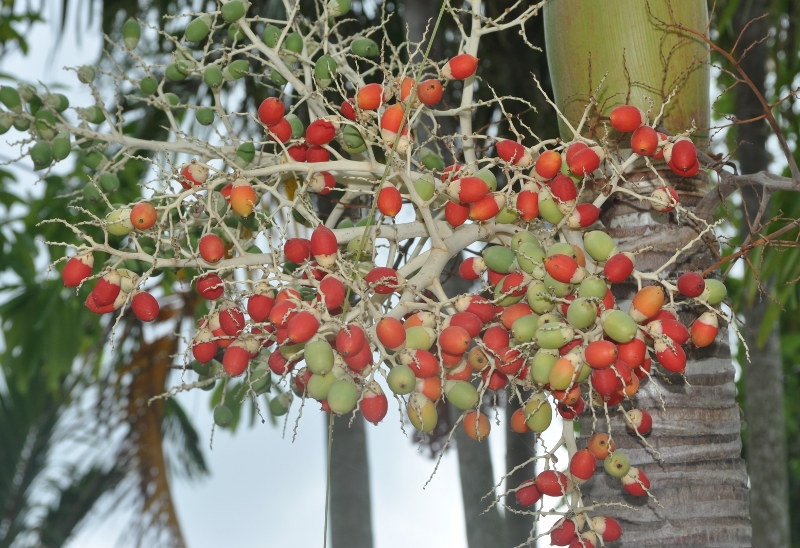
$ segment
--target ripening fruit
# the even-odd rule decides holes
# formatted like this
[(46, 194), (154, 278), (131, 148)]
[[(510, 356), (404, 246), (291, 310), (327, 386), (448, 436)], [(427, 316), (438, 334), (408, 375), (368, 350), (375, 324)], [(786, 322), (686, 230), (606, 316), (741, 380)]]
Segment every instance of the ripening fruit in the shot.
[(528, 427), (533, 431), (537, 433), (542, 433), (548, 428), (552, 420), (552, 409), (545, 396), (541, 393), (537, 393), (532, 396), (525, 404), (523, 408), (525, 416), (525, 421)]
[(723, 282), (713, 278), (705, 279), (706, 287), (698, 298), (705, 301), (709, 304), (713, 306), (719, 305), (725, 298), (727, 294), (727, 290)]
[(604, 470), (610, 475), (617, 478), (622, 478), (628, 471), (630, 467), (629, 459), (625, 453), (619, 451), (615, 451), (610, 453), (606, 459), (604, 459)]
[(588, 442), (588, 449), (597, 460), (604, 460), (608, 457), (610, 453), (615, 451), (616, 447), (613, 441), (607, 433), (599, 433), (599, 432), (592, 435)]
[(105, 226), (109, 234), (117, 236), (123, 236), (128, 234), (133, 231), (134, 227), (133, 223), (131, 221), (132, 208), (122, 208), (113, 210), (106, 215), (106, 224)]
[(131, 208), (130, 221), (134, 228), (141, 230), (146, 230), (152, 227), (156, 223), (157, 217), (157, 213), (155, 208), (150, 202), (140, 202)]
[(517, 194), (515, 206), (520, 215), (520, 218), (527, 222), (529, 222), (539, 215), (539, 206), (538, 193), (528, 190), (524, 190)]
[(111, 270), (98, 280), (92, 290), (91, 295), (95, 304), (99, 307), (113, 304), (120, 293), (122, 280), (120, 274), (117, 270)]
[(427, 106), (431, 106), (435, 105), (441, 101), (443, 94), (443, 90), (441, 82), (437, 79), (428, 79), (417, 85), (417, 97), (421, 103)]
[(636, 153), (642, 156), (653, 156), (658, 148), (659, 142), (659, 137), (657, 132), (651, 126), (641, 126), (632, 133), (631, 140), (631, 149)]
[(204, 260), (210, 263), (217, 263), (225, 255), (225, 248), (224, 243), (220, 237), (214, 234), (206, 234), (200, 239), (198, 248), (201, 256)]
[(210, 300), (215, 300), (222, 296), (224, 289), (224, 285), (221, 279), (217, 274), (209, 273), (197, 280), (196, 285), (199, 294), (204, 298)]
[(364, 86), (358, 90), (355, 100), (355, 104), (362, 110), (375, 110), (381, 106), (386, 98), (384, 96), (384, 89), (380, 84), (372, 83)]
[(546, 150), (538, 157), (535, 163), (535, 171), (543, 180), (550, 180), (558, 174), (562, 165), (562, 156), (556, 150)]
[(249, 183), (243, 179), (238, 179), (233, 184), (231, 189), (230, 200), (231, 209), (242, 217), (247, 217), (252, 213), (257, 202), (256, 192)]
[(472, 338), (468, 332), (463, 327), (451, 325), (443, 330), (439, 335), (438, 341), (439, 345), (442, 350), (451, 354), (464, 354), (470, 345)]
[(579, 283), (584, 277), (585, 271), (580, 268), (576, 260), (570, 256), (563, 254), (554, 254), (544, 259), (544, 265), (547, 272), (553, 279), (563, 283)]
[(691, 338), (696, 347), (706, 347), (713, 343), (719, 331), (717, 315), (710, 311), (702, 313), (693, 323), (691, 327)]
[(62, 272), (62, 279), (65, 287), (77, 287), (85, 279), (91, 275), (92, 269), (94, 262), (93, 256), (91, 252), (71, 257), (65, 266)]
[(134, 313), (141, 321), (150, 322), (158, 316), (159, 310), (159, 306), (157, 300), (149, 293), (141, 290), (134, 295), (131, 301), (131, 307)]
[(680, 276), (677, 281), (677, 288), (682, 295), (692, 298), (700, 296), (703, 292), (705, 288), (705, 281), (699, 273), (693, 272), (687, 272)]
[(376, 333), (381, 344), (387, 348), (393, 350), (398, 348), (403, 345), (406, 339), (406, 333), (401, 321), (395, 318), (388, 317), (384, 317), (376, 324)]
[(603, 369), (609, 367), (617, 360), (618, 354), (617, 345), (610, 341), (601, 339), (591, 342), (586, 348), (584, 352), (584, 357), (586, 361), (592, 368), (599, 369)]
[(476, 202), (471, 204), (469, 210), (469, 218), (478, 221), (485, 221), (496, 217), (505, 204), (505, 195), (502, 193), (492, 193), (485, 196)]
[(474, 177), (464, 177), (450, 182), (447, 187), (447, 192), (449, 196), (463, 204), (467, 204), (477, 202), (486, 196), (489, 191), (489, 186), (482, 178)]
[(538, 474), (535, 480), (536, 486), (542, 494), (555, 497), (563, 496), (569, 488), (569, 484), (567, 476), (561, 472), (554, 470), (545, 470)]
[(448, 80), (453, 79), (463, 80), (473, 75), (477, 68), (478, 59), (472, 55), (466, 54), (460, 54), (450, 59), (444, 66), (441, 71), (443, 77)]
[(432, 432), (438, 421), (438, 414), (435, 404), (428, 398), (420, 392), (413, 392), (409, 398), (407, 406), (407, 413), (410, 421), (417, 430), (428, 433)]
[(381, 213), (388, 217), (395, 217), (400, 211), (402, 207), (402, 198), (398, 189), (394, 186), (388, 183), (383, 186), (379, 192), (377, 200), (377, 206)]
[(271, 126), (277, 124), (280, 120), (284, 118), (285, 112), (285, 108), (283, 102), (277, 98), (271, 97), (263, 100), (258, 109), (258, 115), (259, 119), (264, 125)]
[(624, 132), (632, 132), (641, 126), (642, 122), (642, 113), (637, 107), (630, 105), (622, 105), (611, 111), (610, 118), (611, 124), (617, 131)]
[[(648, 319), (652, 318), (660, 310), (664, 303), (666, 298), (664, 291), (660, 285), (645, 286), (637, 292), (633, 299), (629, 314), (637, 323), (641, 323)], [(626, 341), (617, 341), (620, 342), (628, 342)]]
[(530, 166), (532, 159), (526, 148), (520, 143), (510, 140), (501, 140), (496, 145), (496, 149), (499, 157), (504, 161), (510, 164), (522, 167)]
[(470, 438), (477, 441), (481, 441), (489, 435), (491, 427), (490, 423), (486, 415), (481, 412), (476, 410), (466, 414), (464, 417), (463, 426), (465, 431)]

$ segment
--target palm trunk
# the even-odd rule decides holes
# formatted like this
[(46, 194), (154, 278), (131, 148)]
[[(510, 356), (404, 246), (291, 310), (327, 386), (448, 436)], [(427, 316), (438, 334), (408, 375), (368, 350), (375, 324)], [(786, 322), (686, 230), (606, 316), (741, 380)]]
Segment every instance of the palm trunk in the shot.
[[(705, 349), (686, 352), (690, 356), (685, 379), (671, 377), (668, 382), (646, 382), (636, 398), (636, 405), (648, 409), (653, 415), (654, 429), (647, 441), (660, 454), (656, 458), (633, 437), (624, 434), (624, 423), (614, 415), (612, 426), (617, 447), (630, 457), (632, 464), (644, 470), (652, 482), (652, 497), (643, 501), (624, 496), (618, 481), (600, 472), (583, 490), (585, 501), (626, 502), (639, 507), (637, 511), (611, 506), (601, 509), (620, 520), (623, 528), (622, 545), (640, 548), (672, 546), (751, 546), (747, 480), (741, 449), (739, 410), (735, 402), (734, 373), (726, 336), (722, 329), (716, 343)], [(669, 2), (557, 0), (546, 4), (545, 23), (548, 55), (557, 103), (574, 124), (581, 117), (587, 96), (606, 78), (596, 94), (599, 112), (607, 115), (616, 104), (631, 103), (646, 111), (654, 102), (655, 112), (677, 85), (682, 84), (667, 110), (664, 126), (673, 133), (695, 125), (700, 129), (709, 127), (708, 69), (704, 63), (706, 46), (673, 30), (667, 33), (663, 25), (676, 23), (703, 31), (707, 22), (706, 2)], [(650, 216), (648, 204), (616, 199), (606, 203), (601, 219), (607, 231), (619, 242), (621, 251), (641, 251), (647, 245), (653, 248), (636, 256), (637, 269), (647, 271), (659, 266), (681, 246), (697, 236), (697, 229), (677, 222), (673, 216)], [(691, 207), (708, 185), (701, 178), (688, 180), (661, 174), (679, 192), (683, 206)], [(713, 253), (702, 243), (683, 256), (668, 275), (708, 265)], [(642, 194), (661, 184), (652, 174), (643, 173), (635, 188)], [(582, 432), (591, 430), (591, 417), (584, 422)], [(599, 420), (595, 431), (604, 431), (607, 427)]]

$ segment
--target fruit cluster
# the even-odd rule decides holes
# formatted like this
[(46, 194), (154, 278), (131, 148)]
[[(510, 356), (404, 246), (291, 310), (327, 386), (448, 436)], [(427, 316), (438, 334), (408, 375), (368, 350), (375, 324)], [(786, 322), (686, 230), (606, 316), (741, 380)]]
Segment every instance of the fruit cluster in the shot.
[[(248, 16), (245, 1), (233, 0), (192, 20), (160, 81), (152, 67), (144, 67), (137, 97), (147, 104), (204, 125), (240, 123), (252, 139), (232, 138), (219, 145), (183, 135), (176, 143), (135, 140), (98, 126), (111, 116), (102, 104), (75, 110), (80, 122), (71, 121), (66, 97), (2, 87), (0, 99), (9, 109), (0, 122), (32, 133), (29, 154), (38, 170), (75, 152), (93, 178), (77, 201), (87, 213), (106, 205), (111, 211), (72, 229), (83, 238), (61, 272), (66, 287), (90, 286), (85, 305), (98, 314), (120, 313), (128, 307), (143, 322), (158, 320), (160, 287), (188, 280), (205, 303), (186, 351), (204, 389), (234, 378), (244, 379), (241, 396), (266, 394), (273, 416), (287, 414), (294, 395), (319, 401), (325, 412), (346, 415), (359, 411), (369, 422), (380, 423), (389, 409), (386, 390), (403, 402), (409, 420), (418, 431), (431, 433), (439, 421), (437, 403), (444, 399), (462, 412), (459, 423), (478, 442), (491, 433), (484, 401), (494, 391), (508, 390), (515, 411), (509, 427), (516, 433), (545, 432), (556, 410), (565, 421), (577, 420), (587, 409), (621, 409), (632, 434), (645, 437), (653, 424), (648, 411), (635, 407), (635, 396), (656, 362), (668, 372), (683, 373), (686, 367), (685, 345), (708, 346), (716, 338), (725, 285), (690, 271), (672, 280), (636, 268), (636, 254), (622, 251), (598, 221), (603, 203), (625, 185), (620, 173), (662, 161), (676, 174), (689, 178), (700, 170), (696, 151), (689, 137), (660, 134), (636, 106), (622, 105), (608, 113), (617, 141), (593, 140), (584, 136), (527, 146), (515, 139), (488, 139), (465, 132), (463, 154), (446, 163), (436, 140), (417, 143), (417, 135), (435, 135), (436, 107), (456, 80), (466, 89), (480, 79), (476, 46), (442, 63), (381, 61), (382, 47), (370, 38), (339, 36), (332, 22), (349, 11), (347, 0), (332, 0), (323, 6), (326, 17), (316, 25), (298, 16), (281, 26)], [(592, 477), (599, 459), (629, 494), (647, 496), (650, 483), (643, 470), (631, 466), (608, 433), (594, 433), (587, 448), (573, 452), (567, 471), (549, 468), (512, 490), (521, 505), (532, 506), (544, 495), (570, 499), (570, 511), (550, 533), (553, 545), (586, 547), (617, 539), (622, 531), (614, 519), (580, 511), (580, 487)], [(202, 79), (218, 99), (221, 88), (245, 77), (276, 90), (250, 114), (227, 113), (218, 101), (215, 107), (182, 105), (169, 84), (190, 78)], [(152, 197), (125, 205), (111, 205), (125, 161), (140, 149), (169, 150), (175, 160)], [(439, 280), (447, 260), (465, 251), (474, 253), (459, 264), (457, 273), (476, 287), (470, 294), (448, 295)], [(679, 193), (665, 184), (643, 199), (661, 213), (681, 208)], [(124, 28), (126, 49), (136, 49), (142, 31), (131, 21)], [(614, 288), (636, 285), (631, 305), (619, 308)], [(460, 106), (448, 112), (463, 124), (473, 106), (464, 92)], [(230, 401), (215, 408), (216, 423), (227, 426), (233, 417)], [(370, 212), (359, 220), (343, 215), (357, 198)], [(677, 309), (704, 310), (687, 328)], [(313, 203), (332, 198), (333, 212), (320, 217)], [(91, 84), (97, 76), (91, 67), (80, 67), (78, 78)], [(603, 193), (589, 194), (587, 181), (606, 180)], [(204, 45), (213, 38), (224, 42), (220, 57)], [(478, 140), (486, 141), (482, 158), (475, 153)], [(253, 53), (243, 55), (240, 43), (251, 44)]]

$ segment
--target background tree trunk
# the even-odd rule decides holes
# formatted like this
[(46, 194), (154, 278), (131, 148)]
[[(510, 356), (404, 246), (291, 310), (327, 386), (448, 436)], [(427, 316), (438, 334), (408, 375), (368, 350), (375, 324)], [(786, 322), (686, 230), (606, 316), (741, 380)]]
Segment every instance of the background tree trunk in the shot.
[[(766, 296), (758, 294), (752, 304), (743, 307), (745, 338), (750, 349), (751, 359), (750, 364), (743, 364), (745, 389), (746, 451), (751, 488), (750, 497), (750, 510), (753, 526), (753, 546), (789, 547), (789, 506), (787, 457), (783, 402), (783, 377), (779, 319), (775, 320), (765, 341), (759, 343), (758, 339), (769, 303)], [(748, 50), (741, 60), (742, 67), (760, 91), (764, 92), (768, 58), (767, 44), (763, 39), (770, 33), (768, 18), (753, 19), (768, 12), (770, 4), (764, 0), (749, 0), (737, 11), (734, 20), (736, 36), (742, 33), (740, 51)], [(739, 163), (742, 173), (753, 173), (768, 169), (769, 157), (766, 147), (769, 130), (765, 121), (761, 120), (736, 126), (739, 148)], [(742, 239), (747, 238), (756, 227), (763, 190), (746, 187), (742, 189), (744, 221), (741, 230)], [(740, 84), (736, 89), (736, 119), (746, 120), (759, 116), (763, 111), (751, 89)], [(769, 291), (774, 287), (774, 279), (762, 281)], [(761, 223), (769, 217), (769, 211), (765, 211)]]
[[(617, 447), (629, 456), (632, 464), (644, 470), (651, 480), (654, 499), (639, 500), (625, 495), (626, 503), (639, 507), (638, 511), (610, 506), (602, 510), (620, 519), (624, 532), (621, 545), (640, 548), (671, 546), (751, 546), (746, 473), (741, 451), (739, 411), (735, 401), (734, 375), (725, 330), (721, 331), (716, 343), (702, 350), (690, 352), (685, 381), (679, 376), (645, 384), (634, 402), (653, 413), (654, 428), (647, 441), (659, 454), (655, 456), (635, 439), (625, 434), (623, 421), (613, 414), (611, 421)], [(669, 131), (682, 131), (694, 124), (699, 128), (708, 128), (709, 86), (704, 45), (673, 30), (667, 33), (659, 21), (704, 30), (708, 17), (705, 2), (646, 2), (619, 0), (611, 10), (607, 3), (576, 0), (559, 0), (545, 5), (545, 24), (548, 56), (557, 103), (573, 122), (580, 117), (585, 100), (607, 73), (603, 88), (595, 96), (599, 101), (598, 113), (607, 115), (614, 106), (628, 102), (647, 112), (653, 101), (656, 111), (678, 84), (682, 84), (669, 109), (664, 124)], [(647, 203), (613, 200), (605, 204), (601, 219), (607, 231), (619, 242), (621, 251), (640, 251), (649, 244), (653, 249), (636, 256), (636, 267), (646, 271), (661, 265), (674, 251), (697, 235), (696, 228), (678, 225), (669, 214), (654, 214)], [(619, 481), (601, 472), (583, 490), (588, 501), (617, 502), (624, 494)], [(683, 206), (690, 207), (704, 191), (704, 180), (688, 180), (661, 173), (679, 193)], [(713, 254), (702, 244), (685, 255), (668, 276), (705, 265)], [(635, 186), (644, 195), (661, 183), (644, 177)], [(603, 432), (607, 427), (602, 418), (595, 429)], [(583, 431), (588, 431), (591, 419), (586, 420)]]

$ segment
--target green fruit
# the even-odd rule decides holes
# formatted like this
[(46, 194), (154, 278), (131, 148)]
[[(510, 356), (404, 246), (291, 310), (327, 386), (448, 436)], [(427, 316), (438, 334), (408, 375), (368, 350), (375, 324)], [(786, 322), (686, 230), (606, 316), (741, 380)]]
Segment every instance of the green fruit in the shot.
[(240, 0), (234, 0), (222, 5), (221, 10), (222, 16), (225, 22), (230, 23), (237, 21), (245, 15), (247, 7), (244, 1)]
[(230, 426), (233, 422), (234, 418), (234, 414), (231, 409), (224, 405), (220, 404), (215, 407), (213, 413), (213, 417), (215, 424), (221, 427), (225, 427)]
[(204, 81), (208, 86), (212, 88), (216, 88), (221, 86), (223, 82), (223, 75), (221, 70), (218, 66), (214, 65), (208, 65), (204, 71), (203, 77)]
[(401, 364), (393, 367), (390, 371), (387, 378), (387, 383), (391, 391), (397, 395), (405, 395), (410, 393), (413, 391), (416, 384), (416, 377), (413, 371), (408, 365)]
[(0, 89), (0, 102), (12, 111), (18, 114), (22, 112), (21, 98), (18, 91), (14, 88), (9, 86), (2, 86)]
[(30, 120), (21, 116), (14, 118), (13, 124), (14, 128), (20, 131), (27, 131), (31, 124)]
[(102, 196), (100, 192), (96, 186), (90, 182), (89, 182), (84, 185), (83, 190), (83, 196), (85, 200), (91, 202), (95, 202), (99, 200)]
[(355, 226), (351, 219), (350, 218), (346, 218), (339, 221), (336, 226), (337, 229), (351, 228)]
[(271, 24), (267, 24), (262, 32), (262, 40), (266, 46), (270, 48), (274, 48), (276, 47), (281, 34), (281, 30), (276, 26)]
[(249, 64), (247, 60), (241, 59), (237, 59), (230, 63), (223, 72), (223, 77), (227, 80), (235, 80), (244, 77), (249, 72)]
[(355, 126), (349, 125), (345, 125), (342, 130), (341, 143), (344, 150), (351, 154), (357, 154), (366, 150), (366, 144), (363, 137)]
[(100, 187), (103, 191), (108, 193), (113, 192), (119, 189), (120, 185), (119, 179), (116, 174), (106, 172), (101, 174), (98, 179), (98, 183)]
[[(299, 33), (295, 32), (290, 32), (286, 37), (283, 44), (284, 49), (290, 52), (298, 53), (302, 52), (303, 46), (303, 38)], [(292, 60), (297, 59), (293, 56), (289, 56)]]
[(483, 168), (475, 173), (474, 176), (479, 178), (486, 182), (490, 189), (490, 192), (494, 192), (497, 188), (497, 180), (494, 174), (487, 168)]
[(238, 147), (236, 151), (236, 158), (235, 162), (239, 167), (244, 168), (248, 166), (253, 160), (255, 156), (255, 144), (252, 142), (245, 142)]
[(136, 48), (139, 42), (141, 35), (141, 28), (137, 20), (130, 18), (123, 23), (122, 32), (126, 49), (132, 50)]
[(84, 65), (79, 68), (77, 72), (77, 76), (80, 82), (85, 84), (89, 84), (95, 79), (96, 73), (94, 66)]
[(328, 13), (331, 17), (338, 17), (345, 14), (350, 10), (351, 4), (350, 0), (329, 0), (327, 5), (327, 9)]
[(167, 101), (167, 104), (171, 107), (175, 107), (179, 105), (180, 103), (180, 99), (175, 93), (169, 92), (163, 95)]
[(202, 125), (207, 126), (213, 123), (215, 119), (215, 112), (213, 108), (209, 107), (202, 107), (196, 110), (195, 115), (197, 122)]
[(64, 94), (58, 93), (54, 93), (52, 94), (48, 94), (45, 99), (45, 105), (59, 113), (63, 112), (65, 110), (69, 107), (69, 100)]
[(517, 262), (520, 268), (527, 273), (531, 274), (538, 278), (544, 276), (544, 268), (543, 263), (544, 255), (544, 251), (539, 244), (526, 241), (518, 245), (515, 254)]
[(273, 398), (269, 402), (269, 408), (272, 415), (276, 417), (285, 415), (289, 410), (293, 397), (291, 392), (284, 392)]
[(520, 317), (515, 320), (512, 325), (512, 333), (517, 341), (526, 343), (531, 341), (537, 332), (538, 326), (538, 316), (534, 314), (529, 314)]
[(406, 330), (406, 337), (405, 346), (409, 349), (416, 349), (427, 350), (432, 347), (436, 340), (436, 333), (432, 328), (421, 326), (412, 326)]
[(42, 141), (37, 141), (31, 148), (29, 152), (34, 165), (34, 169), (39, 170), (44, 169), (50, 166), (52, 162), (52, 150), (50, 145), (46, 142)]
[(497, 272), (505, 274), (511, 273), (514, 269), (516, 265), (515, 253), (510, 249), (503, 246), (491, 246), (484, 249), (481, 255), (489, 268)]
[(241, 42), (246, 36), (242, 29), (239, 25), (234, 23), (228, 27), (228, 37), (229, 41), (234, 42)]
[(333, 368), (334, 360), (334, 354), (331, 346), (325, 339), (315, 339), (306, 343), (304, 349), (304, 356), (308, 369), (315, 374), (327, 374)]
[(262, 394), (268, 392), (271, 386), (271, 373), (269, 368), (266, 364), (260, 363), (251, 371), (251, 379), (250, 388), (257, 394)]
[(595, 276), (590, 276), (581, 281), (578, 290), (578, 296), (584, 298), (592, 298), (603, 299), (607, 292), (608, 287), (604, 279)]
[(344, 414), (349, 413), (354, 410), (359, 398), (359, 390), (355, 383), (349, 378), (339, 378), (330, 387), (327, 397), (328, 404), (332, 412), (339, 414)]
[(705, 281), (705, 289), (699, 297), (700, 300), (705, 300), (709, 305), (715, 306), (721, 303), (727, 295), (727, 289), (723, 282), (713, 278), (707, 278)]
[(150, 95), (154, 94), (157, 90), (158, 82), (153, 76), (148, 76), (141, 79), (139, 83), (140, 90), (146, 95)]
[(292, 138), (298, 138), (304, 135), (305, 129), (304, 125), (300, 119), (294, 114), (286, 114), (284, 117), (289, 123), (292, 129)]
[(329, 55), (323, 55), (315, 62), (314, 75), (319, 86), (324, 88), (329, 86), (333, 78), (337, 72), (337, 65), (334, 59)]
[(477, 408), (479, 401), (479, 394), (477, 390), (473, 385), (466, 381), (460, 380), (447, 380), (444, 384), (444, 391), (447, 398), (455, 407), (462, 411)]
[(14, 122), (14, 116), (8, 112), (2, 111), (4, 112), (0, 112), (0, 135), (4, 134), (9, 131), (12, 126)]
[(355, 55), (368, 58), (375, 57), (380, 53), (379, 45), (372, 39), (362, 37), (360, 38), (356, 38), (351, 44), (351, 52)]
[(509, 306), (516, 303), (521, 301), (525, 295), (512, 295), (503, 293), (502, 284), (497, 284), (499, 285), (494, 286), (493, 292), (493, 296), (499, 306)]
[(71, 145), (70, 134), (66, 132), (59, 132), (53, 140), (51, 145), (53, 158), (57, 161), (60, 161), (66, 158), (71, 152)]
[(187, 41), (194, 42), (199, 42), (206, 39), (210, 32), (212, 21), (210, 15), (205, 14), (192, 20), (186, 27), (184, 33), (184, 37)]
[(435, 188), (435, 184), (432, 175), (427, 174), (414, 181), (413, 185), (422, 200), (427, 201), (433, 198)]
[(604, 262), (611, 256), (618, 252), (617, 245), (611, 236), (604, 232), (599, 230), (587, 232), (583, 235), (584, 247), (587, 253), (597, 262)]
[(98, 151), (91, 151), (83, 157), (83, 164), (92, 169), (97, 169), (106, 159), (102, 153)]
[(428, 433), (432, 432), (438, 421), (438, 414), (435, 404), (423, 394), (419, 392), (413, 392), (409, 399), (407, 406), (408, 417), (412, 424), (417, 430)]
[(78, 109), (79, 116), (84, 120), (90, 123), (95, 124), (100, 124), (105, 121), (105, 115), (102, 108), (96, 105), (95, 105), (82, 109)]
[(526, 300), (533, 311), (539, 314), (545, 313), (553, 309), (556, 303), (543, 282), (538, 280), (535, 280), (530, 283), (526, 292)]
[(309, 396), (317, 400), (323, 400), (327, 398), (331, 386), (336, 379), (336, 376), (331, 372), (325, 374), (317, 373), (312, 374), (306, 385), (306, 390)]
[(189, 75), (176, 63), (170, 63), (167, 67), (165, 71), (165, 76), (168, 80), (175, 81), (180, 81), (185, 79)]
[(293, 361), (295, 359), (299, 357), (298, 354), (302, 351), (304, 347), (304, 343), (303, 343), (289, 345), (285, 344), (280, 346), (279, 349), (281, 355), (289, 361)]
[(553, 322), (542, 325), (536, 330), (535, 339), (540, 348), (549, 349), (557, 349), (563, 346), (574, 338), (575, 334), (574, 330), (569, 326), (561, 322)]
[(613, 477), (617, 478), (621, 478), (626, 475), (630, 468), (629, 458), (623, 453), (619, 451), (614, 452), (609, 454), (607, 458), (604, 461), (604, 468), (607, 473)]
[(536, 393), (525, 404), (523, 410), (527, 426), (533, 431), (537, 433), (542, 433), (548, 428), (552, 420), (552, 408), (544, 395), (540, 393)]
[(631, 341), (636, 335), (638, 331), (638, 326), (632, 317), (626, 313), (618, 309), (604, 311), (601, 316), (601, 322), (605, 333), (614, 341), (620, 343), (626, 343)]
[(558, 350), (544, 349), (539, 349), (528, 362), (530, 370), (529, 374), (532, 381), (539, 385), (544, 385), (548, 383), (550, 372), (554, 364), (559, 358), (559, 354)]
[(541, 188), (538, 195), (539, 210), (540, 216), (545, 220), (553, 224), (558, 224), (563, 219), (564, 215), (559, 209), (550, 192), (545, 188)]
[(272, 83), (279, 87), (285, 86), (289, 82), (277, 69), (273, 69), (270, 74), (270, 79)]
[[(523, 230), (515, 233), (512, 237), (510, 246), (512, 250), (516, 252), (523, 243), (530, 243), (535, 245), (541, 249), (541, 244), (536, 236), (532, 233)], [(542, 250), (542, 256), (544, 256), (544, 252)]]
[(108, 233), (117, 236), (123, 236), (128, 234), (133, 231), (134, 227), (130, 219), (131, 208), (121, 208), (111, 211), (106, 217), (106, 226)]
[(597, 307), (594, 303), (587, 299), (579, 297), (573, 300), (570, 304), (567, 310), (567, 321), (575, 328), (580, 329), (584, 329), (594, 324), (597, 317)]
[(442, 171), (445, 167), (444, 161), (440, 155), (427, 148), (422, 148), (420, 151), (420, 160), (424, 167), (433, 171)]
[(34, 122), (34, 128), (36, 132), (41, 138), (49, 141), (55, 137), (56, 133), (55, 126), (56, 122), (54, 114), (48, 110), (42, 109), (37, 112)]

